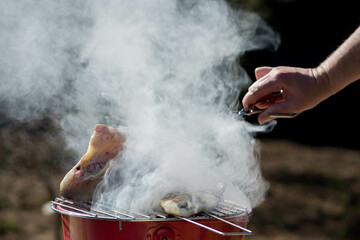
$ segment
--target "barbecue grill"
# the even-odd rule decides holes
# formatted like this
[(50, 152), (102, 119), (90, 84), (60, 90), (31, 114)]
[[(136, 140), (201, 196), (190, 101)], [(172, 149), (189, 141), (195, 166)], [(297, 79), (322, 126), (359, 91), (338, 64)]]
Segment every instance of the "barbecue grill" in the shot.
[(119, 211), (111, 209), (111, 207), (103, 206), (99, 209), (92, 207), (90, 202), (83, 202), (60, 198), (56, 198), (51, 205), (52, 209), (61, 214), (64, 237), (65, 240), (93, 240), (103, 239), (110, 240), (115, 239), (140, 240), (180, 240), (203, 239), (210, 240), (223, 239), (244, 239), (246, 235), (253, 234), (250, 230), (246, 228), (250, 214), (243, 206), (231, 201), (225, 200), (218, 204), (218, 207), (210, 211), (201, 213), (189, 218), (169, 215), (156, 212), (148, 214), (130, 211)]

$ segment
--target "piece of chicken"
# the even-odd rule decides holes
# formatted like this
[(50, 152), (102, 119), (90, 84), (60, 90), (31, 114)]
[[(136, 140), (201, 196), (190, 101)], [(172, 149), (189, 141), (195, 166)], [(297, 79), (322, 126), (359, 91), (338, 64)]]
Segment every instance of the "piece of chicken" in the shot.
[(125, 136), (122, 134), (115, 128), (108, 127), (104, 125), (97, 124), (94, 129), (94, 132), (90, 139), (89, 145), (86, 153), (80, 160), (64, 177), (60, 185), (60, 192), (62, 196), (76, 200), (91, 201), (95, 188), (102, 178), (109, 166), (109, 161), (115, 158), (123, 148), (123, 144), (125, 140)]
[(209, 192), (204, 191), (200, 191), (193, 195), (188, 194), (184, 194), (172, 195), (168, 197), (161, 200), (160, 203), (162, 207), (167, 214), (185, 217), (189, 217), (199, 213), (208, 211), (213, 210), (217, 206), (220, 201), (220, 196)]

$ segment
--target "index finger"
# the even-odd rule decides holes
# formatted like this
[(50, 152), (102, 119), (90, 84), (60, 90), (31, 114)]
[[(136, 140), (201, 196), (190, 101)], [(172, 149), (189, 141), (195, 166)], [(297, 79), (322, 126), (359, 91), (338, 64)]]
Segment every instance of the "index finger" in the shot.
[(284, 87), (281, 82), (275, 81), (275, 79), (271, 78), (271, 71), (268, 73), (253, 84), (249, 87), (248, 91), (245, 95), (242, 101), (243, 106), (245, 107), (249, 107), (249, 106), (254, 104), (267, 97), (267, 96), (271, 96), (273, 92), (278, 92), (283, 91)]

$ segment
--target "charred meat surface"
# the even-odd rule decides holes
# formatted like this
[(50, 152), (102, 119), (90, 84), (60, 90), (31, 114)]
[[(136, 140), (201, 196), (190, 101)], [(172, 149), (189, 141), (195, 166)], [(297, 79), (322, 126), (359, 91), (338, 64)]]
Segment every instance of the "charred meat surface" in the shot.
[(94, 131), (90, 139), (87, 151), (77, 164), (65, 175), (60, 185), (60, 192), (62, 196), (76, 200), (89, 201), (91, 200), (94, 191), (97, 185), (101, 180), (106, 171), (109, 166), (109, 161), (113, 159), (122, 151), (125, 140), (125, 136), (122, 134), (115, 128), (108, 127), (104, 125), (97, 124), (94, 129)]

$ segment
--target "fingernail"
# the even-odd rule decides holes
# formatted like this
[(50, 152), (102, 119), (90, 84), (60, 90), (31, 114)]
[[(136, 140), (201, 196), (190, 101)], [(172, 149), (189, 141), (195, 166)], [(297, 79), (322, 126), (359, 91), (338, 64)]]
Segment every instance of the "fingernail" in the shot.
[(255, 93), (254, 92), (258, 91), (258, 87), (251, 87), (247, 90), (251, 93)]
[(264, 116), (263, 118), (260, 114), (258, 117), (258, 120), (259, 124), (263, 124), (265, 121), (264, 120)]
[(271, 118), (270, 118), (268, 114), (261, 113), (258, 117), (258, 120), (259, 124), (263, 124), (273, 119)]

